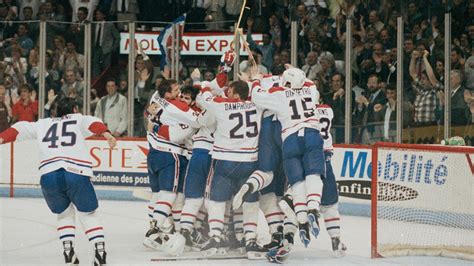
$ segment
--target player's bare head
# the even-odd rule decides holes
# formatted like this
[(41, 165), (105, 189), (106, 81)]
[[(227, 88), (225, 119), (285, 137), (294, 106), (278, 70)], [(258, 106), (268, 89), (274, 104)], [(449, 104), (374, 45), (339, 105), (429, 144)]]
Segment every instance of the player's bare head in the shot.
[(194, 103), (199, 92), (199, 89), (195, 88), (191, 86), (185, 86), (181, 88), (181, 92), (180, 96), (181, 100), (182, 101), (186, 102), (189, 106), (192, 106)]
[(229, 98), (239, 99), (242, 100), (246, 100), (249, 96), (249, 88), (247, 82), (246, 82), (239, 80), (240, 81), (235, 81), (230, 84), (227, 94)]
[(161, 97), (168, 100), (172, 100), (177, 98), (179, 94), (180, 90), (179, 91), (179, 86), (176, 80), (170, 79), (165, 79), (159, 84), (158, 88), (158, 92), (160, 96)]
[(57, 117), (61, 117), (70, 114), (77, 113), (78, 111), (78, 105), (75, 99), (67, 97), (62, 99), (58, 102), (56, 111)]
[(301, 69), (295, 68), (289, 68), (283, 72), (282, 78), (282, 82), (283, 86), (288, 88), (295, 89), (299, 89), (303, 87), (306, 77), (305, 73)]

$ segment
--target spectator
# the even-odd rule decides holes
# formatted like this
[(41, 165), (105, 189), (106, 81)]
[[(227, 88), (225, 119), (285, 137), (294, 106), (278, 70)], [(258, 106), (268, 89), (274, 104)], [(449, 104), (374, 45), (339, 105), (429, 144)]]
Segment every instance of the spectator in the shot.
[(368, 91), (365, 92), (365, 95), (356, 98), (357, 106), (355, 110), (355, 116), (361, 121), (362, 129), (358, 137), (364, 144), (369, 144), (374, 142), (376, 137), (375, 132), (375, 126), (374, 107), (376, 104), (380, 104), (384, 105), (387, 101), (385, 94), (380, 88), (380, 78), (375, 74), (371, 74), (368, 79), (367, 86)]
[(345, 96), (344, 82), (344, 78), (342, 74), (338, 73), (334, 73), (331, 78), (330, 87), (330, 92), (323, 95), (323, 103), (330, 105), (333, 110), (334, 114), (333, 122), (333, 127), (332, 127), (335, 132), (333, 136), (335, 143), (344, 143), (344, 133), (345, 111), (345, 101), (344, 94)]
[(128, 81), (125, 76), (125, 78), (120, 79), (118, 92), (123, 95), (123, 96), (128, 97)]
[(417, 78), (417, 75), (411, 72), (413, 81), (412, 86), (416, 94), (416, 97), (414, 103), (414, 120), (417, 126), (423, 126), (436, 125), (437, 119), (436, 115), (436, 111), (439, 106), (438, 99), (436, 93), (427, 76), (426, 72), (422, 72), (420, 79)]
[(33, 47), (34, 49), (34, 44), (31, 38), (29, 38), (28, 33), (28, 24), (22, 23), (20, 24), (19, 24), (17, 28), (17, 32), (13, 38), (9, 39), (9, 41), (8, 42), (4, 42), (4, 47), (6, 47), (6, 51), (9, 52), (15, 46), (21, 47), (21, 55), (25, 57), (29, 54), (29, 52)]
[(457, 47), (454, 47), (451, 51), (451, 69), (455, 70), (459, 70), (463, 71), (464, 69), (464, 65), (465, 61), (464, 56), (461, 49)]
[(68, 97), (73, 98), (77, 101), (79, 106), (82, 107), (83, 100), (84, 94), (84, 86), (82, 82), (77, 79), (77, 75), (75, 71), (73, 70), (67, 70), (65, 73), (64, 83), (61, 88), (61, 97)]
[(77, 44), (77, 51), (80, 53), (84, 53), (84, 34), (85, 24), (91, 22), (87, 19), (90, 10), (83, 6), (82, 6), (77, 9), (76, 16), (78, 17), (73, 17), (73, 21), (74, 23), (70, 25), (68, 35), (69, 35), (69, 39), (74, 40), (74, 43)]
[(7, 97), (6, 93), (6, 89), (4, 85), (0, 83), (0, 133), (9, 127), (12, 116), (12, 112), (10, 104), (11, 104), (10, 101), (9, 97)]
[[(396, 138), (397, 126), (396, 128), (397, 88), (393, 83), (387, 86), (386, 92), (386, 96), (388, 101), (386, 104), (378, 104), (374, 105), (374, 109), (375, 121), (380, 124), (375, 127), (375, 132), (379, 132), (380, 137), (376, 137), (382, 141), (386, 141), (395, 142)], [(403, 126), (404, 128), (411, 124), (413, 107), (410, 102), (404, 101), (402, 110), (404, 114), (403, 115)]]
[(317, 64), (318, 56), (319, 55), (315, 52), (312, 51), (308, 53), (306, 59), (306, 63), (302, 68), (302, 70), (306, 73), (306, 77), (311, 80), (315, 79), (317, 76), (317, 75), (321, 69), (321, 65)]
[(118, 31), (113, 23), (105, 23), (105, 15), (104, 11), (100, 10), (96, 10), (95, 17), (97, 23), (94, 23), (92, 29), (93, 52), (92, 55), (92, 77), (96, 77), (103, 71), (111, 65), (112, 52), (115, 52), (119, 46), (120, 36)]
[(58, 12), (57, 5), (54, 5), (52, 0), (49, 0), (41, 4), (39, 14), (40, 12), (40, 19), (49, 21), (48, 23), (48, 27), (46, 32), (47, 36), (47, 48), (52, 50), (53, 46), (53, 40), (56, 35), (61, 35), (65, 33), (66, 28), (66, 24), (62, 23), (66, 21), (64, 15)]
[(367, 29), (374, 29), (378, 32), (379, 34), (384, 27), (384, 23), (380, 21), (380, 18), (378, 12), (375, 10), (371, 10), (369, 13), (369, 24), (367, 25)]
[(119, 137), (124, 135), (126, 131), (127, 127), (127, 99), (122, 95), (117, 92), (117, 85), (114, 79), (109, 79), (106, 84), (107, 95), (100, 99), (95, 110), (95, 116), (103, 120), (104, 122), (115, 137)]
[(13, 37), (13, 36), (15, 32), (15, 27), (16, 25), (12, 22), (16, 21), (16, 20), (12, 12), (9, 11), (9, 7), (4, 3), (0, 3), (0, 41), (6, 40), (7, 39)]
[(273, 57), (277, 49), (277, 47), (271, 39), (271, 35), (265, 32), (264, 32), (262, 36), (262, 45), (257, 45), (253, 39), (252, 37), (252, 33), (253, 19), (248, 18), (247, 23), (247, 29), (248, 27), (247, 36), (247, 41), (249, 44), (249, 48), (252, 50), (259, 49), (263, 57), (262, 61), (262, 65), (266, 67), (267, 69), (272, 67), (273, 62)]
[[(26, 21), (30, 20), (37, 15), (41, 1), (33, 0), (17, 0), (17, 2), (21, 11), (19, 15), (19, 19), (22, 20)], [(27, 12), (31, 12), (31, 14), (24, 14)], [(27, 10), (26, 12), (24, 11)]]
[[(68, 70), (73, 70), (77, 72), (83, 72), (84, 70), (84, 59), (85, 61), (84, 55), (78, 53), (76, 49), (76, 45), (73, 40), (68, 40), (66, 43), (66, 48), (65, 53), (62, 54), (58, 54), (59, 58), (58, 60), (59, 66), (58, 64), (58, 69), (63, 73)], [(57, 50), (58, 52), (59, 53), (61, 51)]]
[(48, 89), (47, 102), (44, 106), (44, 113), (45, 117), (56, 117), (56, 108), (57, 102), (56, 100), (58, 95), (57, 95), (53, 89), (50, 89), (49, 91)]
[[(28, 25), (28, 35), (35, 44), (36, 42), (39, 37), (39, 23), (37, 22), (33, 22), (35, 15), (34, 17), (33, 8), (30, 6), (26, 6), (22, 9), (23, 15), (23, 19), (24, 23)], [(34, 1), (35, 2), (39, 3), (40, 2)]]
[(11, 76), (13, 80), (14, 83), (18, 86), (25, 83), (26, 81), (26, 75), (28, 67), (28, 64), (26, 58), (22, 57), (21, 56), (21, 48), (17, 45), (16, 45), (11, 48), (11, 57), (8, 57), (4, 58), (4, 62), (5, 62), (7, 66), (6, 65), (5, 73)]
[(208, 22), (206, 25), (207, 30), (220, 30), (224, 28), (224, 24), (223, 22), (225, 19), (223, 9), (225, 5), (225, 0), (207, 0), (209, 1), (205, 1), (204, 5), (203, 5), (206, 10), (206, 14), (207, 14), (204, 19), (204, 22)]
[(336, 72), (335, 63), (333, 56), (330, 53), (326, 52), (327, 53), (323, 54), (319, 57), (319, 61), (321, 66), (321, 71), (318, 72), (318, 77), (321, 81), (323, 86), (328, 86), (331, 79), (331, 76)]
[[(18, 87), (14, 82), (12, 78), (12, 77), (7, 74), (7, 75), (4, 76), (4, 85), (6, 89), (6, 95), (11, 98), (10, 99), (13, 106), (19, 99), (19, 92)], [(0, 64), (0, 65), (4, 65), (2, 64)]]
[[(451, 126), (460, 126), (467, 125), (469, 120), (471, 122), (470, 112), (467, 104), (469, 101), (469, 99), (465, 99), (465, 92), (466, 88), (462, 85), (464, 80), (463, 73), (458, 70), (451, 70), (450, 82), (451, 106)], [(445, 103), (444, 102), (444, 91), (438, 91), (438, 97), (441, 104), (442, 110), (444, 110)]]
[(257, 49), (253, 50), (251, 50), (253, 58), (256, 62), (252, 61), (251, 57), (247, 60), (242, 61), (239, 66), (239, 67), (242, 72), (249, 71), (250, 69), (249, 67), (255, 63), (257, 64), (259, 73), (266, 74), (268, 74), (268, 71), (266, 67), (262, 64), (263, 56), (261, 51)]
[(23, 84), (20, 88), (20, 98), (18, 102), (13, 105), (12, 110), (12, 124), (21, 121), (33, 122), (37, 120), (38, 116), (38, 101), (34, 98), (36, 98), (35, 93), (32, 93), (32, 90), (29, 85)]
[[(79, 0), (81, 1), (73, 0), (69, 0), (70, 5), (72, 9), (72, 23), (77, 17), (78, 21), (84, 20), (86, 21), (90, 21), (92, 20), (92, 16), (93, 15), (88, 12), (84, 12), (84, 11), (95, 10), (99, 2), (99, 0)], [(84, 15), (86, 16), (82, 18), (83, 14)], [(78, 14), (82, 12), (84, 13), (82, 14)]]

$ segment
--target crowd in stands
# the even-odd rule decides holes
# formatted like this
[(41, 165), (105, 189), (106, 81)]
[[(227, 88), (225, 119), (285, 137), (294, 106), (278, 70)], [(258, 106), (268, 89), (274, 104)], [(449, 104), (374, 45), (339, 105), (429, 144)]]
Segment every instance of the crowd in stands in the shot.
[[(298, 27), (298, 39), (297, 62), (309, 78), (315, 82), (320, 92), (322, 102), (332, 106), (335, 114), (333, 125), (336, 143), (344, 143), (345, 101), (345, 64), (350, 64), (352, 71), (352, 143), (366, 143), (378, 141), (394, 141), (396, 134), (396, 77), (398, 71), (403, 71), (404, 78), (403, 103), (403, 128), (442, 128), (444, 121), (445, 98), (444, 94), (445, 56), (451, 56), (450, 92), (451, 96), (451, 126), (464, 128), (463, 135), (474, 123), (474, 1), (456, 0), (409, 0), (405, 1), (379, 0), (249, 0), (250, 12), (245, 14), (243, 25), (247, 40), (261, 72), (279, 74), (290, 61), (290, 22), (296, 20)], [(241, 10), (242, 1), (228, 0), (45, 0), (0, 0), (0, 131), (12, 123), (23, 120), (34, 121), (38, 116), (39, 60), (39, 21), (48, 21), (46, 41), (45, 115), (51, 115), (57, 97), (74, 97), (81, 103), (84, 96), (84, 24), (92, 22), (92, 41), (91, 70), (93, 79), (98, 78), (112, 64), (123, 66), (116, 79), (108, 79), (101, 90), (91, 89), (91, 112), (104, 120), (116, 136), (126, 135), (126, 122), (129, 115), (135, 115), (134, 136), (144, 136), (142, 113), (148, 99), (165, 75), (159, 73), (159, 56), (137, 56), (135, 61), (134, 114), (125, 113), (128, 94), (127, 60), (118, 55), (120, 32), (127, 30), (126, 20), (138, 21), (141, 30), (153, 30), (153, 21), (172, 21), (181, 14), (187, 12), (186, 31), (201, 30), (232, 30)], [(452, 13), (451, 54), (444, 54), (444, 15), (448, 11)], [(397, 18), (401, 15), (404, 20), (404, 34), (403, 51), (396, 49)], [(349, 17), (354, 24), (352, 36), (346, 36), (346, 21)], [(212, 80), (216, 72), (210, 67), (202, 72), (205, 79)], [(352, 49), (352, 62), (344, 62), (345, 49)], [(262, 42), (258, 44), (252, 39), (252, 33), (262, 33)], [(189, 71), (182, 71), (181, 81), (190, 82)], [(397, 62), (397, 52), (403, 52), (403, 64)], [(345, 39), (352, 37), (352, 47), (345, 47)], [(248, 61), (244, 60), (240, 66), (241, 70), (248, 68)], [(433, 138), (422, 142), (434, 142)]]

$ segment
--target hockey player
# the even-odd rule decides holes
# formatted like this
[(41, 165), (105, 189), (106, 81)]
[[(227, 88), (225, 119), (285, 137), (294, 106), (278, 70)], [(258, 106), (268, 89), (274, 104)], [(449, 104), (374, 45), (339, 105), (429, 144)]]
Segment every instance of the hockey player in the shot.
[[(253, 173), (235, 196), (233, 202), (233, 208), (239, 208), (243, 200), (248, 194), (260, 191), (261, 195), (259, 200), (260, 208), (264, 214), (268, 224), (272, 238), (271, 242), (265, 246), (268, 249), (282, 245), (283, 237), (283, 213), (280, 209), (278, 203), (278, 197), (283, 197), (286, 180), (282, 164), (282, 153), (281, 148), (282, 144), (281, 133), (281, 124), (272, 111), (265, 110), (263, 116), (262, 125), (259, 138), (259, 153), (258, 170)], [(280, 86), (281, 76), (265, 75), (260, 78), (262, 88), (267, 90), (271, 88)]]
[(323, 184), (321, 179), (325, 169), (323, 147), (323, 141), (319, 133), (319, 127), (314, 112), (314, 107), (319, 101), (319, 94), (313, 83), (306, 81), (304, 72), (296, 68), (289, 68), (283, 73), (282, 80), (283, 87), (274, 87), (268, 90), (262, 89), (258, 80), (252, 84), (252, 101), (261, 108), (274, 111), (282, 125), (283, 155), (283, 165), (288, 181), (292, 188), (295, 201), (295, 207), (301, 239), (306, 246), (310, 243), (309, 230), (316, 238), (319, 233), (318, 219), (320, 210), (320, 201)]
[[(162, 125), (168, 125), (171, 127), (161, 127), (154, 132), (152, 130), (147, 133), (147, 138), (150, 145), (150, 149), (147, 159), (150, 182), (153, 194), (150, 202), (153, 207), (153, 217), (150, 223), (150, 228), (146, 234), (144, 245), (152, 248), (159, 249), (163, 245), (162, 233), (172, 233), (172, 226), (165, 226), (165, 223), (172, 212), (173, 207), (175, 219), (179, 220), (181, 212), (180, 210), (184, 202), (183, 188), (184, 176), (187, 165), (187, 159), (188, 151), (185, 146), (183, 141), (178, 142), (173, 138), (177, 138), (182, 140), (187, 138), (177, 135), (192, 136), (199, 125), (196, 121), (197, 117), (195, 112), (184, 102), (177, 99), (180, 92), (177, 82), (173, 80), (164, 80), (158, 88), (158, 92), (152, 97), (152, 102), (148, 110), (153, 118), (153, 126), (150, 128), (159, 127)], [(179, 129), (171, 135), (170, 129)]]
[(64, 98), (57, 104), (57, 118), (40, 119), (36, 122), (19, 122), (0, 134), (0, 144), (31, 139), (36, 139), (40, 148), (40, 164), (39, 168), (41, 175), (40, 185), (47, 204), (51, 211), (57, 215), (57, 229), (64, 248), (64, 257), (67, 264), (79, 264), (79, 260), (74, 251), (76, 225), (74, 221), (77, 213), (87, 236), (95, 250), (94, 257), (94, 265), (106, 265), (106, 259), (104, 231), (97, 213), (98, 203), (96, 195), (90, 179), (93, 173), (90, 152), (86, 149), (85, 138), (95, 134), (104, 136), (111, 148), (116, 147), (116, 141), (99, 118), (88, 116), (84, 116), (78, 113), (78, 104), (71, 98)]
[[(251, 102), (247, 100), (249, 93), (249, 88), (246, 82), (236, 81), (230, 84), (227, 93), (228, 98), (218, 97), (213, 97), (211, 93), (204, 91), (203, 100), (200, 104), (205, 110), (198, 120), (204, 126), (216, 123), (215, 139), (212, 150), (212, 169), (213, 175), (209, 181), (211, 185), (208, 208), (210, 232), (210, 239), (204, 245), (202, 249), (206, 257), (217, 253), (222, 246), (223, 240), (224, 218), (226, 204), (255, 169), (257, 165), (258, 149), (258, 140), (261, 118), (261, 111)], [(243, 214), (246, 248), (247, 254), (249, 259), (263, 258), (265, 250), (256, 244), (256, 231), (258, 215), (258, 208), (257, 195), (250, 195), (243, 204)]]

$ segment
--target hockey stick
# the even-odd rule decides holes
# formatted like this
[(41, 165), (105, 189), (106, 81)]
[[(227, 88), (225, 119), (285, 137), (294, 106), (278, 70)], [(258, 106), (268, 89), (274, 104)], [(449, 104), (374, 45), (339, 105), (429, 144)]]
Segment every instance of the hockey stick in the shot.
[(151, 200), (152, 196), (152, 192), (151, 191), (138, 188), (135, 188), (132, 195), (137, 198), (142, 199), (147, 201)]

